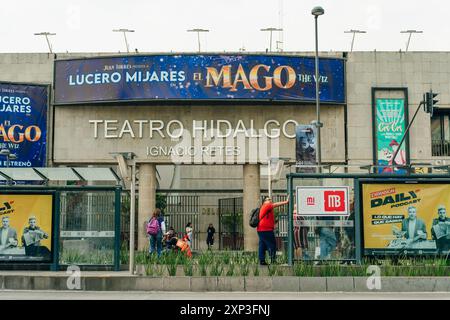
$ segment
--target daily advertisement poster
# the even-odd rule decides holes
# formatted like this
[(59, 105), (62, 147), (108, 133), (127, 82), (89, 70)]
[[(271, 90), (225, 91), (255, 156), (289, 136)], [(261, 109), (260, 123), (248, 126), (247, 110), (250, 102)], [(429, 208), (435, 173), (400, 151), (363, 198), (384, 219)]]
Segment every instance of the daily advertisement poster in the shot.
[[(106, 57), (64, 60), (55, 61), (54, 91), (54, 104), (71, 104), (87, 102), (150, 100), (246, 100), (315, 101), (315, 61), (313, 57), (265, 55), (152, 55), (142, 56), (135, 55), (131, 56)], [(344, 59), (320, 58), (319, 65), (320, 99), (322, 103), (345, 103)]]
[[(300, 166), (316, 165), (316, 130), (314, 126), (310, 125), (296, 125), (296, 164)], [(306, 167), (298, 167), (296, 172), (300, 172), (304, 173), (309, 172), (314, 173), (316, 168), (312, 167), (310, 168)]]
[[(403, 137), (407, 126), (405, 114), (405, 110), (404, 99), (376, 99), (376, 119), (375, 123), (376, 129), (376, 148), (377, 160), (376, 162), (378, 166), (399, 165), (406, 165), (408, 162), (406, 150), (406, 142), (404, 142), (396, 156), (395, 161), (393, 158), (394, 154), (398, 148)], [(380, 167), (377, 173), (395, 173), (402, 174), (407, 173), (405, 169), (386, 167)]]
[(52, 242), (52, 224), (53, 202), (53, 195), (49, 194), (0, 194), (0, 218), (1, 222), (0, 233), (0, 262), (51, 262)]
[(450, 219), (447, 212), (450, 207), (450, 184), (421, 183), (417, 184), (393, 184), (363, 183), (362, 188), (364, 244), (366, 251), (372, 249), (381, 249), (401, 253), (405, 251), (419, 254), (424, 253), (443, 253), (448, 251), (450, 246)]
[(0, 83), (0, 149), (8, 149), (11, 153), (16, 155), (17, 159), (11, 159), (8, 164), (6, 157), (2, 156), (0, 159), (0, 167), (5, 167), (9, 165), (11, 167), (42, 167), (46, 166), (47, 126), (48, 91), (46, 86), (4, 83)]

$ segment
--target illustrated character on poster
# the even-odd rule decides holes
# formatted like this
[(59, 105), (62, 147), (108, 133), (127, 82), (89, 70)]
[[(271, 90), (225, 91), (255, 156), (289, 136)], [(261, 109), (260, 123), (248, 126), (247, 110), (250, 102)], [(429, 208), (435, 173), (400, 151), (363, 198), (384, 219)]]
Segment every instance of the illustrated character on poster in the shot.
[[(384, 148), (379, 152), (378, 157), (380, 164), (385, 163), (390, 166), (396, 165), (397, 166), (402, 166), (406, 165), (406, 155), (405, 150), (399, 150), (396, 156), (394, 162), (393, 156), (397, 151), (399, 147), (399, 143), (394, 139), (389, 143), (390, 151), (388, 148)], [(398, 168), (386, 167), (382, 169), (382, 173), (392, 173), (401, 171), (402, 169)]]
[(409, 206), (407, 210), (408, 210), (408, 217), (404, 219), (401, 224), (401, 231), (394, 229), (393, 233), (396, 237), (400, 238), (404, 237), (407, 241), (407, 245), (411, 245), (419, 241), (426, 240), (427, 238), (426, 223), (421, 219), (417, 218), (417, 208), (413, 206)]
[[(382, 148), (378, 153), (378, 165), (382, 166), (386, 165), (386, 166), (390, 164), (393, 155), (392, 152), (387, 148)], [(381, 172), (382, 173), (393, 173), (393, 169), (390, 167), (384, 167)]]
[(406, 165), (406, 155), (405, 150), (399, 150), (394, 160), (393, 157), (395, 153), (396, 153), (399, 147), (399, 144), (394, 138), (389, 145), (390, 148), (391, 146), (392, 152), (389, 162), (389, 165)]
[(10, 219), (8, 216), (4, 216), (3, 218), (2, 216), (2, 225), (0, 229), (0, 251), (1, 251), (8, 248), (17, 247), (18, 243), (17, 238), (17, 234), (16, 230), (10, 227)]
[(25, 248), (25, 254), (28, 256), (42, 256), (46, 255), (50, 253), (48, 249), (44, 246), (41, 246), (41, 239), (48, 239), (48, 234), (42, 230), (37, 225), (37, 220), (35, 216), (29, 216), (29, 226), (24, 228), (22, 239), (22, 244)]
[(438, 218), (433, 219), (431, 230), (432, 237), (436, 242), (437, 249), (439, 254), (446, 253), (450, 250), (450, 218), (446, 216), (446, 207), (443, 205), (438, 205)]

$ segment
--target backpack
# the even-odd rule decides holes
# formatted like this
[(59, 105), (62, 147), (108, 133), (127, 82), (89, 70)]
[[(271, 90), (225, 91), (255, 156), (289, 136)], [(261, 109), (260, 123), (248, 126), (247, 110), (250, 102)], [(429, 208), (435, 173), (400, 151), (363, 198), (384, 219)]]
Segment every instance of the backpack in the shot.
[[(252, 210), (249, 222), (249, 225), (253, 228), (257, 228), (259, 224), (260, 220), (259, 217), (260, 213), (260, 209), (259, 207)], [(262, 218), (262, 219), (266, 217), (267, 216), (269, 212), (267, 212)]]
[(148, 222), (147, 227), (147, 234), (150, 235), (156, 236), (160, 230), (160, 225), (157, 219), (155, 218), (153, 218)]

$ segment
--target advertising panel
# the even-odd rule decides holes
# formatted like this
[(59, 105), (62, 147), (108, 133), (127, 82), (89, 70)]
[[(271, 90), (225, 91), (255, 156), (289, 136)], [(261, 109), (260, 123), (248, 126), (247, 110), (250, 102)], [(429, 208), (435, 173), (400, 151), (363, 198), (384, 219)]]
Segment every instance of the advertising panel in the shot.
[(382, 183), (363, 183), (362, 188), (363, 230), (364, 235), (363, 240), (365, 250), (383, 250), (384, 252), (420, 254), (429, 253), (443, 253), (448, 252), (450, 245), (450, 219), (447, 215), (447, 211), (450, 206), (450, 183), (428, 183), (410, 184), (402, 183), (396, 184)]
[[(376, 99), (375, 112), (376, 117), (375, 122), (375, 133), (376, 137), (375, 141), (376, 149), (376, 163), (378, 166), (397, 165), (406, 165), (408, 162), (406, 150), (406, 143), (404, 142), (401, 147), (394, 160), (393, 157), (405, 133), (407, 125), (407, 120), (405, 116), (405, 99)], [(387, 167), (378, 167), (378, 173), (395, 173), (402, 174), (406, 173), (406, 169)]]
[(5, 157), (0, 157), (0, 167), (42, 167), (46, 166), (47, 124), (48, 91), (46, 86), (29, 85), (23, 84), (0, 83), (0, 149), (7, 149), (18, 158), (9, 160)]
[[(311, 125), (296, 125), (296, 165), (316, 165), (316, 128)], [(297, 168), (297, 172), (301, 172), (305, 173), (308, 172), (314, 173), (316, 168)]]
[[(282, 56), (270, 55), (148, 55), (146, 56), (129, 56), (105, 57), (55, 61), (54, 87), (55, 91), (54, 104), (72, 104), (88, 102), (151, 100), (242, 100), (315, 101), (315, 66), (313, 57)], [(322, 103), (345, 103), (344, 60), (333, 58), (320, 58), (319, 65), (320, 98)]]
[(52, 258), (52, 225), (53, 203), (53, 195), (49, 194), (0, 194), (0, 218), (1, 222), (0, 231), (0, 262), (51, 262)]
[(325, 187), (309, 186), (297, 186), (296, 189), (297, 208), (299, 216), (347, 216), (350, 214), (349, 209), (349, 188), (344, 186), (329, 186)]

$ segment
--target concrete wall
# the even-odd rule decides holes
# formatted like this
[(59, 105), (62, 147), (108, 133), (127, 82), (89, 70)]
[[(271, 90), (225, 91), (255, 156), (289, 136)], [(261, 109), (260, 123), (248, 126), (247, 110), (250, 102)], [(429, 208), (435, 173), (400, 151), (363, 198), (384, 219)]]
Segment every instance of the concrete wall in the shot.
[[(143, 138), (139, 137), (139, 125), (132, 122), (136, 120), (162, 120), (167, 128), (169, 121), (176, 120), (181, 121), (185, 129), (190, 131), (193, 137), (192, 125), (193, 121), (202, 121), (207, 120), (208, 125), (213, 120), (228, 120), (235, 129), (241, 119), (248, 130), (251, 126), (251, 121), (254, 121), (254, 129), (259, 130), (264, 129), (264, 124), (270, 120), (277, 120), (282, 124), (289, 120), (294, 120), (302, 124), (311, 122), (315, 116), (315, 108), (310, 105), (227, 105), (221, 106), (213, 105), (209, 106), (150, 105), (124, 106), (119, 104), (112, 106), (61, 106), (55, 107), (55, 143), (54, 162), (59, 163), (109, 163), (113, 161), (109, 152), (132, 151), (137, 154), (139, 162), (172, 163), (174, 158), (167, 156), (153, 156), (147, 154), (147, 147), (156, 146), (176, 146), (185, 141), (171, 139), (163, 129), (164, 138), (157, 132), (150, 138), (149, 124), (143, 124)], [(325, 126), (322, 141), (323, 157), (324, 161), (345, 162), (344, 117), (344, 107), (327, 105), (322, 107), (322, 118)], [(279, 148), (273, 148), (268, 152), (273, 156), (277, 156), (295, 158), (295, 139), (286, 137), (281, 133), (279, 141)], [(256, 153), (253, 149), (248, 149), (251, 143), (247, 141), (247, 150), (243, 145), (240, 152), (245, 153), (245, 162), (253, 158), (259, 161), (265, 161), (267, 154), (263, 152)], [(135, 136), (126, 133), (120, 138), (107, 138), (111, 135), (119, 135), (125, 121), (129, 121)], [(96, 120), (100, 121), (111, 120), (119, 122), (107, 125), (118, 129), (106, 132), (104, 122), (97, 125), (97, 138), (95, 138), (95, 125), (89, 120)], [(288, 134), (295, 134), (295, 125), (290, 124), (285, 127)], [(76, 143), (68, 143), (68, 138), (76, 138)], [(207, 146), (212, 142), (204, 139), (203, 145)], [(234, 139), (234, 145), (238, 146), (238, 139)], [(197, 157), (190, 157), (190, 161), (194, 162)], [(189, 146), (195, 143), (188, 141)], [(197, 135), (202, 134), (197, 130)], [(173, 128), (179, 128), (175, 124)]]
[[(349, 164), (372, 163), (372, 116), (371, 87), (408, 87), (409, 113), (411, 119), (422, 98), (423, 94), (431, 88), (439, 94), (440, 106), (444, 108), (450, 108), (450, 53), (446, 52), (355, 52), (348, 54), (347, 71), (347, 99), (348, 121), (348, 156)], [(430, 115), (420, 110), (410, 132), (410, 150), (411, 162), (427, 162), (434, 163), (431, 153), (431, 140)]]

